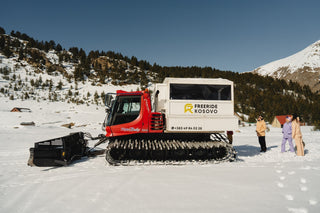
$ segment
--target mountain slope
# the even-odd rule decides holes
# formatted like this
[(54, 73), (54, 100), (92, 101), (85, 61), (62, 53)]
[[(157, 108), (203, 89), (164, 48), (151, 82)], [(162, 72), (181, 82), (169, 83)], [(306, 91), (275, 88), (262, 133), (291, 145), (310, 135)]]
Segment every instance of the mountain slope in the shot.
[[(4, 34), (0, 34), (0, 96), (4, 96), (13, 100), (20, 99), (22, 100), (31, 99), (39, 101), (60, 101), (71, 102), (79, 104), (92, 104), (103, 105), (105, 92), (114, 92), (118, 89), (133, 90), (138, 90), (151, 84), (154, 79), (155, 75), (146, 70), (121, 59), (111, 52), (106, 53), (102, 52), (90, 52), (87, 57), (85, 52), (81, 49), (74, 47), (68, 51), (61, 48), (56, 48), (53, 42), (38, 42), (27, 36), (19, 36), (26, 39), (26, 40), (13, 36)], [(46, 48), (45, 45), (49, 45), (52, 43), (51, 47)], [(141, 67), (145, 65), (138, 61)]]
[(297, 53), (290, 56), (267, 64), (259, 67), (252, 72), (264, 76), (270, 76), (279, 79), (291, 80), (297, 82), (301, 85), (307, 85), (315, 92), (320, 91), (320, 39), (306, 48)]

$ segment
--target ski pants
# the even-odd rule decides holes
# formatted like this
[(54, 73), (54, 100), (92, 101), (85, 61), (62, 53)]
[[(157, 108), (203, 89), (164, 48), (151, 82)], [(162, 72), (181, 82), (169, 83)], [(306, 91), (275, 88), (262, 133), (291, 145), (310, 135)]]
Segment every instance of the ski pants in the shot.
[(297, 149), (297, 156), (304, 156), (304, 149), (302, 141), (302, 137), (301, 136), (297, 136), (294, 138)]
[(292, 152), (294, 152), (294, 149), (292, 141), (292, 137), (287, 137), (289, 138), (283, 137), (282, 143), (281, 146), (281, 152), (285, 152), (286, 141), (288, 140), (291, 153)]
[(265, 136), (259, 136), (258, 138), (261, 149), (261, 151), (266, 152), (267, 149), (266, 146)]

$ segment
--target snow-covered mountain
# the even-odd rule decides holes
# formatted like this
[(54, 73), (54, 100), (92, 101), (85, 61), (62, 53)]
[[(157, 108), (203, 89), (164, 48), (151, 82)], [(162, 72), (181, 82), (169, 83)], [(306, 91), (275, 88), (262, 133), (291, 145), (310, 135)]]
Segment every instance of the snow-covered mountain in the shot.
[(302, 85), (309, 85), (313, 92), (320, 91), (320, 39), (306, 48), (295, 54), (290, 56), (267, 64), (257, 68), (252, 72), (265, 76), (269, 76), (280, 79), (291, 80), (297, 82)]

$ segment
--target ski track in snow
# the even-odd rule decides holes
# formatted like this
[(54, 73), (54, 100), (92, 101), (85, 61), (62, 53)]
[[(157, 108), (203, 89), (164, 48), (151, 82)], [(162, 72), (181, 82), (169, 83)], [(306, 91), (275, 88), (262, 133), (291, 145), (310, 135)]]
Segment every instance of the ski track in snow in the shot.
[[(104, 118), (104, 108), (71, 105), (64, 103), (40, 103), (29, 101), (8, 101), (4, 98), (0, 98), (1, 103), (0, 108), (0, 212), (86, 212), (90, 211), (99, 212), (231, 212), (300, 212), (307, 213), (320, 212), (320, 186), (319, 182), (320, 174), (320, 145), (319, 140), (320, 132), (312, 132), (310, 127), (303, 127), (302, 131), (306, 146), (306, 157), (300, 158), (289, 152), (280, 153), (281, 136), (281, 129), (271, 128), (266, 137), (268, 149), (266, 153), (260, 153), (254, 126), (240, 128), (240, 132), (236, 132), (234, 136), (234, 147), (238, 153), (236, 162), (215, 164), (197, 163), (192, 162), (184, 165), (155, 165), (121, 166), (116, 167), (108, 165), (103, 156), (92, 158), (84, 158), (67, 167), (54, 168), (48, 167), (30, 167), (26, 165), (29, 155), (29, 149), (35, 142), (69, 134), (70, 132), (83, 131), (96, 135), (102, 133), (100, 126)], [(32, 109), (32, 113), (10, 113), (10, 108), (21, 105), (26, 106)], [(75, 127), (71, 129), (63, 128), (60, 124), (69, 122), (87, 125), (86, 127)], [(24, 127), (19, 125), (21, 121), (30, 120), (37, 124), (33, 127)], [(95, 143), (90, 141), (91, 146)]]

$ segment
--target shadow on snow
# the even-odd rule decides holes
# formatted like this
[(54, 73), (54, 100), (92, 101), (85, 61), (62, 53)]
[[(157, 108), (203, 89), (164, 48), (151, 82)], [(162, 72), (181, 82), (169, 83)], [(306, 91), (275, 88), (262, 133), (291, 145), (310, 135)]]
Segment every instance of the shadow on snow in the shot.
[[(234, 146), (234, 147), (237, 152), (237, 157), (252, 157), (260, 154), (260, 147), (258, 146), (244, 145), (240, 145), (238, 146)], [(272, 149), (275, 148), (279, 147), (277, 146), (269, 146), (271, 147), (267, 147), (267, 152)]]

